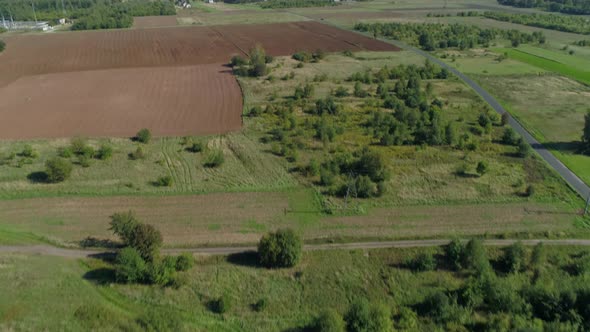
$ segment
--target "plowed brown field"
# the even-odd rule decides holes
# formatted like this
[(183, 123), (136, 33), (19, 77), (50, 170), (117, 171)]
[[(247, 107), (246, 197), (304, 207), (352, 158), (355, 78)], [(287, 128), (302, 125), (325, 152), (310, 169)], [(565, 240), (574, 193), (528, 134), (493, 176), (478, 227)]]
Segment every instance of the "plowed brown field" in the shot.
[(241, 96), (237, 82), (218, 65), (228, 61), (232, 55), (245, 53), (258, 42), (272, 55), (289, 55), (296, 51), (321, 49), (327, 52), (350, 50), (397, 50), (394, 46), (356, 34), (314, 22), (298, 22), (284, 24), (167, 28), (60, 33), (43, 35), (22, 35), (6, 37), (7, 49), (0, 57), (0, 116), (0, 138), (10, 139), (85, 136), (131, 136), (139, 127), (148, 127), (157, 135), (211, 134), (237, 130), (242, 109)]
[(2, 117), (0, 124), (0, 138), (48, 138), (78, 136), (92, 136), (129, 137), (142, 128), (149, 128), (156, 136), (177, 136), (199, 134), (214, 134), (238, 130), (241, 126), (242, 101), (240, 88), (228, 69), (220, 65), (196, 65), (189, 66), (104, 70), (51, 74), (24, 77), (0, 90), (0, 113)]

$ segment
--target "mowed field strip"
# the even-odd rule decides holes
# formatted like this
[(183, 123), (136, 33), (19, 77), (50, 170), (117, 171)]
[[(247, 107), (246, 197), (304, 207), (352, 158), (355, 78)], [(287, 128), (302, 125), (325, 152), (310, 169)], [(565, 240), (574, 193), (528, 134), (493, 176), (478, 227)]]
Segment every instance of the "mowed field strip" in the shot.
[[(21, 139), (83, 136), (131, 136), (141, 127), (148, 127), (157, 136), (197, 134), (216, 134), (238, 129), (235, 124), (242, 112), (241, 96), (238, 85), (220, 64), (227, 63), (233, 55), (245, 55), (250, 48), (259, 43), (272, 55), (288, 55), (301, 50), (311, 51), (321, 49), (327, 52), (368, 50), (381, 51), (396, 51), (395, 46), (315, 22), (298, 22), (282, 24), (206, 27), (188, 27), (84, 32), (44, 35), (22, 35), (5, 38), (10, 47), (2, 54), (0, 66), (0, 98), (5, 101), (0, 107), (0, 139)], [(191, 66), (211, 64), (211, 68)], [(121, 73), (114, 69), (125, 69)]]

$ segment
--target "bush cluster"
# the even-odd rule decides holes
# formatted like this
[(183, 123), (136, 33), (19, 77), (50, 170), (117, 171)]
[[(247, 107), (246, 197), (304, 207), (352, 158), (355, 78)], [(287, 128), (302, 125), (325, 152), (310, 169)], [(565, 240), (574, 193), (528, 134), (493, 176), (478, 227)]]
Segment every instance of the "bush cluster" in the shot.
[(235, 56), (231, 59), (230, 64), (232, 68), (235, 75), (242, 76), (259, 77), (267, 75), (269, 71), (267, 65), (273, 61), (273, 57), (265, 54), (267, 53), (261, 45), (258, 44), (249, 50), (249, 58), (247, 59), (243, 58), (239, 56)]

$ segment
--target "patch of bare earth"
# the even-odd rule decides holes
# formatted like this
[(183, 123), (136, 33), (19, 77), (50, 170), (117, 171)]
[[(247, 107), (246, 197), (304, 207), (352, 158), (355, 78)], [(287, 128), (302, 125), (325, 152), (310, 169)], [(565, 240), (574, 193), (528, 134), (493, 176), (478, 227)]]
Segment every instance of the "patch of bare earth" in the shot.
[(142, 128), (149, 128), (156, 136), (171, 136), (215, 134), (238, 130), (241, 126), (242, 100), (239, 86), (229, 70), (221, 65), (198, 65), (194, 66), (145, 68), (137, 69), (119, 69), (50, 74), (24, 77), (0, 90), (0, 113), (2, 117), (0, 124), (0, 139), (23, 139), (68, 137), (80, 135), (98, 137), (129, 137)]

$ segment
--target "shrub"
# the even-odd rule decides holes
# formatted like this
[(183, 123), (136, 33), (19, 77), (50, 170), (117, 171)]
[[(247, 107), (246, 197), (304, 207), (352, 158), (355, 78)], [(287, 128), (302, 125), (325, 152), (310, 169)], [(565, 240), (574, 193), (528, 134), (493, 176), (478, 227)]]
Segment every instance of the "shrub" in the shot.
[(482, 176), (488, 172), (489, 167), (487, 162), (485, 161), (479, 161), (477, 165), (476, 170), (479, 175)]
[(152, 261), (158, 253), (158, 251), (162, 244), (162, 238), (161, 234), (154, 226), (147, 224), (140, 223), (134, 228), (133, 235), (130, 239), (129, 245), (134, 248), (138, 250), (142, 257), (147, 261)]
[(393, 323), (390, 317), (390, 312), (386, 307), (379, 305), (369, 305), (369, 302), (365, 299), (354, 301), (347, 313), (345, 319), (348, 332), (387, 332), (393, 330)]
[(298, 61), (303, 62), (308, 62), (312, 59), (312, 55), (308, 52), (304, 51), (300, 51), (292, 55), (292, 58)]
[(111, 158), (113, 153), (113, 150), (111, 146), (107, 144), (102, 144), (99, 148), (97, 153), (95, 157), (101, 160), (106, 160)]
[(146, 266), (145, 262), (137, 250), (130, 247), (126, 247), (119, 252), (116, 258), (115, 265), (115, 274), (117, 282), (130, 283), (142, 282), (145, 280)]
[(159, 231), (151, 225), (143, 224), (138, 221), (133, 212), (129, 211), (130, 212), (116, 213), (111, 216), (110, 229), (116, 235), (120, 237), (124, 244), (137, 250), (145, 261), (152, 262), (157, 254), (162, 242), (162, 237)]
[(143, 128), (136, 133), (135, 140), (136, 140), (142, 143), (146, 144), (150, 141), (152, 136), (150, 130), (146, 128)]
[(218, 149), (213, 149), (208, 152), (206, 158), (205, 156), (204, 166), (210, 168), (215, 168), (221, 166), (224, 162), (224, 156), (222, 150)]
[(70, 144), (71, 151), (76, 155), (86, 155), (91, 153), (86, 139), (81, 137), (76, 137), (71, 139)]
[(33, 149), (31, 145), (27, 144), (26, 144), (20, 154), (22, 157), (34, 159), (38, 157), (38, 153)]
[(349, 92), (348, 91), (345, 87), (341, 86), (340, 86), (335, 90), (334, 94), (335, 96), (340, 98), (349, 96)]
[(581, 275), (590, 274), (590, 253), (586, 253), (583, 255), (574, 262), (573, 269), (577, 275)]
[(5, 42), (1, 40), (0, 41), (0, 52), (4, 51), (6, 46)]
[(222, 314), (226, 312), (230, 309), (231, 304), (231, 300), (230, 299), (227, 295), (224, 295), (214, 300), (210, 303), (210, 307), (213, 312), (215, 313)]
[(547, 258), (547, 256), (544, 244), (540, 241), (538, 244), (534, 246), (531, 256), (531, 262), (530, 262), (532, 267), (538, 268), (542, 267), (545, 263)]
[(78, 164), (83, 167), (85, 168), (90, 167), (90, 158), (85, 155), (79, 155), (78, 158)]
[(193, 256), (189, 253), (183, 253), (176, 258), (176, 263), (175, 265), (176, 271), (186, 271), (193, 267), (194, 261), (194, 260)]
[(369, 177), (365, 175), (360, 175), (362, 176), (357, 177), (355, 181), (356, 192), (358, 197), (361, 198), (367, 198), (375, 196), (377, 193), (377, 189), (376, 184), (372, 182), (372, 181)]
[(526, 197), (530, 197), (534, 196), (535, 192), (535, 187), (532, 185), (528, 185), (526, 189), (524, 194)]
[(526, 265), (526, 251), (521, 241), (519, 241), (506, 248), (504, 255), (502, 258), (502, 262), (505, 268), (509, 272), (514, 273), (522, 271)]
[(312, 331), (317, 332), (345, 332), (346, 326), (342, 316), (336, 311), (331, 309), (328, 309), (321, 313), (314, 323)]
[(176, 261), (175, 257), (167, 256), (163, 260), (159, 261), (152, 261), (149, 265), (147, 271), (147, 281), (152, 284), (162, 285), (163, 286), (170, 285), (174, 280), (176, 269), (175, 265)]
[(238, 56), (233, 56), (230, 61), (231, 68), (232, 67), (238, 67), (243, 66), (248, 64), (248, 62), (244, 57)]
[(491, 120), (488, 114), (484, 112), (485, 113), (481, 113), (478, 118), (478, 123), (480, 126), (484, 128), (491, 124)]
[(138, 145), (137, 149), (129, 154), (129, 158), (133, 160), (145, 159), (146, 155), (142, 147)]
[(411, 264), (410, 264), (412, 269), (416, 271), (431, 271), (436, 269), (436, 261), (434, 257), (431, 253), (422, 253), (415, 257)]
[(57, 153), (59, 157), (66, 158), (71, 158), (73, 154), (73, 152), (71, 148), (69, 147), (62, 147), (58, 149)]
[(61, 158), (57, 157), (58, 158), (53, 158), (46, 161), (45, 165), (46, 169), (45, 172), (47, 177), (47, 181), (51, 183), (63, 182), (70, 177), (72, 170), (72, 166), (71, 162)]
[(471, 239), (467, 244), (465, 248), (465, 254), (463, 260), (463, 267), (470, 269), (475, 270), (478, 275), (480, 275), (490, 270), (490, 266), (486, 251), (481, 240), (477, 239)]
[(502, 138), (502, 143), (506, 144), (507, 145), (514, 145), (518, 144), (519, 140), (519, 138), (515, 131), (511, 128), (506, 128), (504, 131)]
[(503, 112), (501, 118), (501, 125), (504, 126), (508, 125), (510, 117), (510, 116), (508, 112)]
[(191, 146), (187, 148), (187, 151), (195, 153), (201, 152), (203, 149), (202, 143), (200, 142), (193, 142)]
[(454, 239), (444, 247), (446, 259), (449, 265), (456, 270), (460, 270), (462, 267), (462, 262), (464, 255), (465, 250), (465, 246), (461, 242), (459, 239)]
[(266, 309), (268, 305), (268, 301), (266, 299), (262, 298), (252, 305), (253, 310), (257, 312), (261, 312), (265, 310)]
[(518, 155), (523, 158), (527, 158), (532, 155), (532, 150), (531, 146), (522, 139), (521, 139), (518, 145)]
[(452, 308), (451, 302), (448, 296), (442, 292), (439, 291), (427, 297), (422, 304), (422, 309), (425, 314), (429, 316), (434, 320), (439, 322), (444, 321), (447, 319)]
[(173, 183), (173, 179), (171, 176), (167, 175), (159, 177), (156, 181), (155, 184), (155, 185), (161, 187), (171, 187)]
[(293, 267), (298, 263), (301, 257), (302, 249), (302, 241), (291, 229), (282, 229), (275, 232), (270, 232), (262, 237), (258, 245), (258, 252), (260, 264), (266, 267), (270, 268)]

